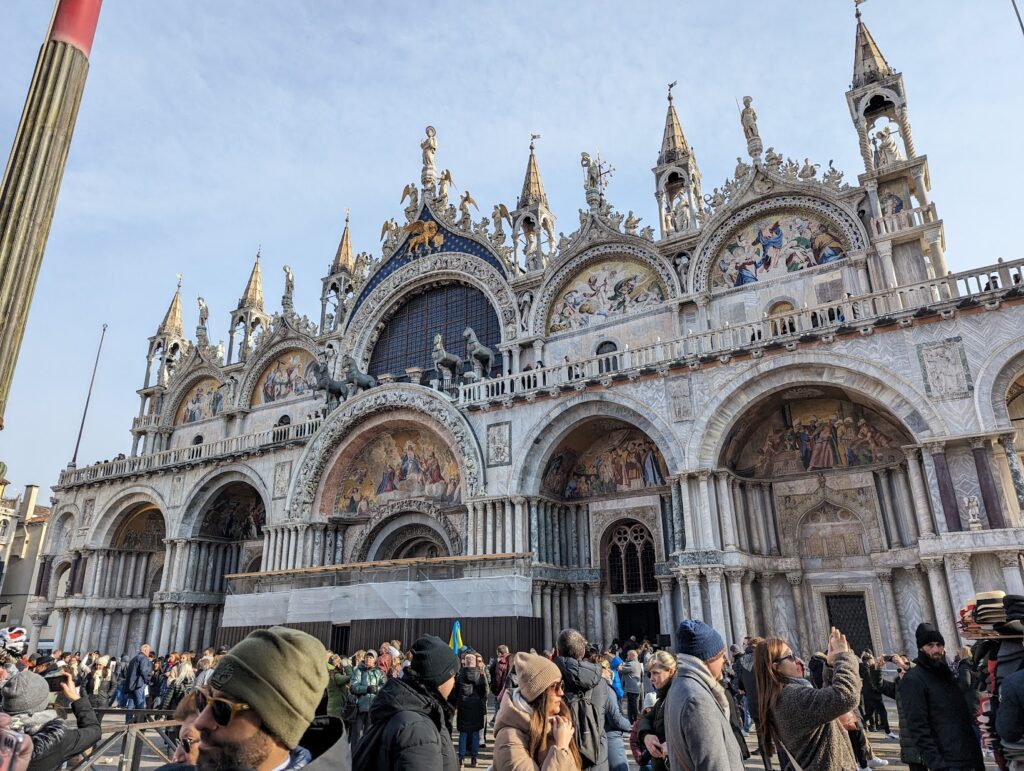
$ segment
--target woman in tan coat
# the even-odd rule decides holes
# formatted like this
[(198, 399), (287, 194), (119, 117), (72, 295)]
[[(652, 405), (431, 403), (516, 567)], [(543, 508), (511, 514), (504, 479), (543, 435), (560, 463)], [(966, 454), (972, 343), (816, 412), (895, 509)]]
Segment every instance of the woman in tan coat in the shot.
[(582, 763), (573, 738), (574, 732), (569, 706), (564, 702), (560, 670), (556, 665), (544, 657), (520, 652), (513, 657), (513, 665), (517, 686), (507, 691), (502, 701), (496, 718), (493, 763), (494, 771), (580, 771)]

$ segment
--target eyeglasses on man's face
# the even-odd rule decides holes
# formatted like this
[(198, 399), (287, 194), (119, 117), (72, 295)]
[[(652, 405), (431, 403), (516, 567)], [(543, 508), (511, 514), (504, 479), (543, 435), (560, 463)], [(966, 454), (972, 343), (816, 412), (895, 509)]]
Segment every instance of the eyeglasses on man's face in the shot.
[(200, 687), (195, 690), (196, 696), (195, 702), (197, 710), (201, 713), (209, 706), (215, 722), (225, 728), (231, 721), (236, 713), (251, 709), (251, 706), (245, 703), (232, 701), (225, 698), (213, 696), (208, 687)]

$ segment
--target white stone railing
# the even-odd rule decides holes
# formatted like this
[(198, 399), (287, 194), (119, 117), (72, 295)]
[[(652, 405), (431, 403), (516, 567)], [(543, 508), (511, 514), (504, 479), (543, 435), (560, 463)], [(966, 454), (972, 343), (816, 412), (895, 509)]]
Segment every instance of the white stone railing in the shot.
[(578, 389), (597, 383), (607, 384), (683, 363), (697, 363), (706, 358), (725, 358), (738, 352), (794, 343), (805, 335), (813, 335), (815, 339), (843, 328), (872, 327), (879, 319), (911, 317), (922, 308), (944, 306), (953, 307), (968, 300), (984, 301), (1003, 293), (1007, 288), (1018, 288), (1024, 293), (1024, 259), (981, 269), (954, 274), (938, 279), (837, 301), (738, 325), (719, 328), (645, 346), (609, 353), (559, 365), (461, 385), (459, 389), (458, 404), (468, 405), (509, 400), (531, 392)]
[(880, 238), (893, 235), (902, 231), (936, 222), (938, 218), (934, 202), (927, 206), (910, 209), (905, 209), (895, 214), (887, 215), (877, 218), (873, 218), (871, 222), (875, 237)]
[(258, 432), (231, 437), (207, 443), (200, 444), (102, 463), (95, 464), (79, 469), (70, 468), (61, 472), (58, 482), (60, 487), (86, 483), (127, 475), (144, 473), (157, 469), (242, 453), (271, 445), (288, 442), (305, 441), (320, 428), (322, 417), (312, 420), (263, 430)]
[(158, 424), (159, 416), (157, 415), (144, 415), (142, 416), (137, 416), (133, 418), (132, 425), (132, 430), (154, 427)]

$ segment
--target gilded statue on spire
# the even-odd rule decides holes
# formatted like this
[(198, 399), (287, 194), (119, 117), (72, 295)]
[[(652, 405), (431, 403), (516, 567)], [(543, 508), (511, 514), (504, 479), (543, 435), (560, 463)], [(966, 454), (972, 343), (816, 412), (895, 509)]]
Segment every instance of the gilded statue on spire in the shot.
[(435, 164), (435, 157), (437, 149), (436, 132), (434, 126), (427, 126), (425, 130), (426, 138), (422, 141), (420, 145), (422, 153), (422, 168), (421, 181), (424, 188), (428, 187), (432, 188), (436, 184), (437, 178)]

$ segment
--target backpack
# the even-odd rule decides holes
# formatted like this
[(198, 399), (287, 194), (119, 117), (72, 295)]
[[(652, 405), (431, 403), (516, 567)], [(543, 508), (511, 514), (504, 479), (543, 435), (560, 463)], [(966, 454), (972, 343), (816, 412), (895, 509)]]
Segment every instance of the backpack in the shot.
[(603, 733), (603, 720), (592, 700), (592, 690), (566, 696), (575, 729), (574, 737), (582, 762), (582, 768), (589, 768), (595, 766), (598, 762), (601, 750), (601, 740)]

